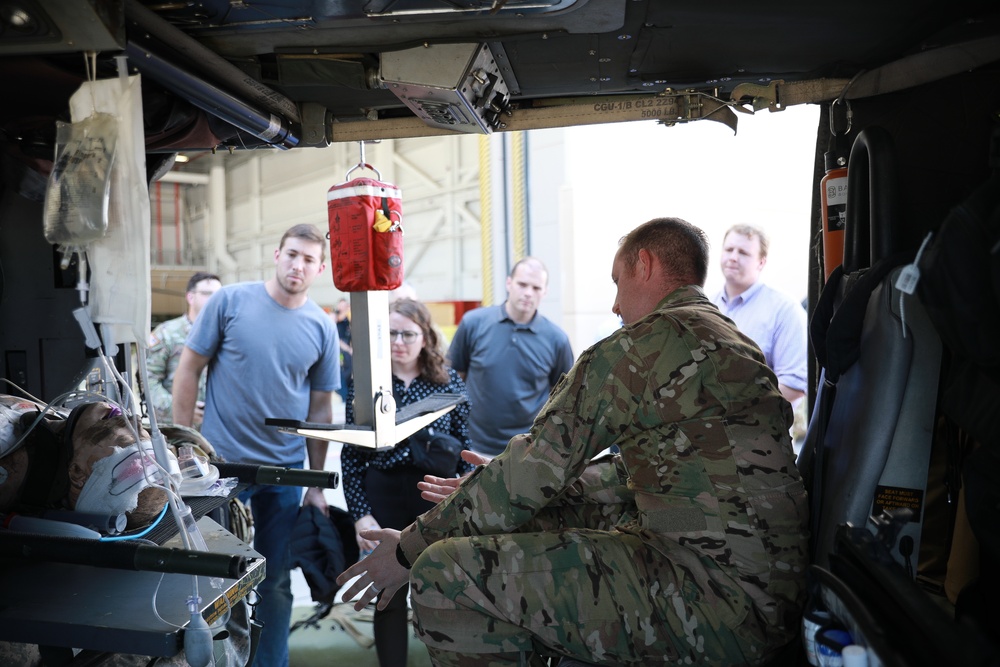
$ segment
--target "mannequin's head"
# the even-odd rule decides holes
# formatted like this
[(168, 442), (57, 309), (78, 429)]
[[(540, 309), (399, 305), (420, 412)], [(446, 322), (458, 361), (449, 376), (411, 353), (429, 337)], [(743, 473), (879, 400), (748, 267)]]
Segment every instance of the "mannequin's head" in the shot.
[[(128, 529), (148, 526), (162, 510), (167, 500), (166, 491), (149, 485), (156, 472), (148, 433), (140, 427), (138, 431), (138, 442), (127, 417), (112, 403), (102, 401), (75, 406), (68, 414), (50, 410), (42, 420), (37, 419), (44, 406), (20, 405), (11, 429), (9, 446), (0, 457), (0, 512), (46, 507), (63, 508), (114, 515), (126, 513)], [(11, 447), (31, 425), (35, 426), (17, 449)]]
[(138, 444), (127, 417), (114, 404), (99, 402), (76, 407), (67, 420), (64, 436), (69, 438), (72, 448), (68, 469), (69, 485), (67, 500), (70, 507), (81, 511), (117, 513), (126, 513), (129, 529), (147, 525), (161, 512), (167, 499), (165, 491), (150, 486), (150, 479), (155, 473), (150, 438), (146, 431), (140, 427)]

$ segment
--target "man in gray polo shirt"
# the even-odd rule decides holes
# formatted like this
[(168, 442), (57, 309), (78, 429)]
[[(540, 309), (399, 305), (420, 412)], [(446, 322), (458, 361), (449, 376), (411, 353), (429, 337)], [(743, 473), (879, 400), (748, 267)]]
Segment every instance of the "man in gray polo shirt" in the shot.
[(450, 344), (448, 355), (451, 366), (466, 380), (471, 406), (469, 421), (472, 449), (483, 454), (494, 456), (502, 452), (513, 435), (528, 432), (536, 415), (560, 377), (571, 368), (574, 358), (567, 333), (537, 311), (540, 301), (547, 292), (548, 274), (544, 264), (536, 258), (526, 257), (516, 263), (506, 281), (507, 299), (503, 304), (476, 309), (464, 315)]

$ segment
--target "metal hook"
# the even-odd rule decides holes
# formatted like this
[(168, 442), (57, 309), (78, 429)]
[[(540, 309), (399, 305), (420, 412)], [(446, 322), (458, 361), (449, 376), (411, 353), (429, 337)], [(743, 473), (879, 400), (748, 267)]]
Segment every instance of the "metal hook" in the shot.
[(359, 144), (360, 158), (360, 162), (347, 171), (344, 181), (349, 180), (350, 174), (354, 171), (361, 168), (366, 168), (374, 172), (376, 175), (377, 180), (381, 181), (381, 175), (378, 169), (366, 162), (365, 149), (365, 143), (363, 140), (358, 142)]
[(381, 181), (381, 175), (378, 169), (370, 164), (366, 163), (359, 163), (348, 170), (345, 176), (345, 181), (349, 180), (350, 174), (354, 171), (358, 169), (366, 168), (374, 172), (376, 175), (377, 180)]
[(833, 113), (837, 105), (843, 104), (845, 108), (844, 117), (845, 128), (843, 134), (849, 133), (852, 126), (853, 113), (850, 105), (850, 101), (846, 99), (846, 95), (851, 87), (866, 70), (860, 70), (852, 77), (844, 87), (839, 95), (830, 105), (830, 131), (833, 136), (837, 136), (838, 132), (835, 126), (835, 121), (836, 115)]
[(843, 104), (845, 108), (843, 119), (844, 119), (844, 125), (843, 134), (847, 134), (851, 131), (853, 114), (849, 100), (844, 100), (838, 98), (830, 103), (830, 115), (829, 119), (831, 135), (835, 137), (839, 134), (836, 126), (837, 114), (834, 112), (838, 104)]

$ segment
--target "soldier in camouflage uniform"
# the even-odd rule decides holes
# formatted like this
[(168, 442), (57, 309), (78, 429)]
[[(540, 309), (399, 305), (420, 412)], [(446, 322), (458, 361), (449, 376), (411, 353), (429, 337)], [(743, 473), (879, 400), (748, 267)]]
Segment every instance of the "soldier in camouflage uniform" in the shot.
[[(341, 580), (362, 575), (344, 594), (346, 600), (361, 590), (360, 607), (385, 589), (380, 605), (409, 574), (416, 628), (435, 665), (514, 665), (530, 654), (558, 654), (604, 665), (761, 665), (796, 636), (805, 595), (807, 499), (796, 468), (788, 432), (793, 416), (758, 348), (712, 305), (701, 290), (708, 265), (708, 243), (702, 231), (679, 219), (667, 218), (646, 222), (623, 239), (611, 274), (619, 289), (614, 309), (626, 326), (585, 352), (556, 388), (528, 434), (515, 437), (504, 452), (472, 474), (457, 490), (401, 532), (374, 530), (368, 538), (382, 541), (373, 554), (344, 573)], [(617, 448), (610, 458), (591, 461), (607, 448)]]
[[(152, 332), (147, 353), (148, 389), (158, 423), (172, 423), (172, 393), (173, 379), (184, 344), (193, 322), (203, 306), (214, 293), (222, 286), (218, 276), (205, 272), (197, 272), (188, 280), (185, 297), (187, 304), (187, 312), (180, 317), (169, 320), (158, 325)], [(202, 406), (205, 398), (206, 376), (203, 372), (199, 385), (198, 401)], [(196, 421), (200, 424), (200, 416)]]

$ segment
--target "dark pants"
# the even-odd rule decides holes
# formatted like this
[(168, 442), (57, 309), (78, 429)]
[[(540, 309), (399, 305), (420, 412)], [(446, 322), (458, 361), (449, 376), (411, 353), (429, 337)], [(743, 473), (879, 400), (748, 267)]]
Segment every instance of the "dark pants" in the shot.
[(263, 624), (263, 631), (255, 660), (255, 667), (285, 667), (289, 664), (288, 643), (293, 597), (291, 590), (289, 542), (301, 503), (302, 489), (296, 486), (253, 485), (240, 495), (240, 501), (249, 501), (254, 522), (253, 548), (266, 558), (266, 576), (257, 589), (261, 599), (257, 611), (257, 617)]
[[(416, 485), (423, 477), (424, 473), (411, 466), (387, 471), (381, 471), (369, 468), (366, 475), (365, 488), (374, 517), (382, 528), (403, 529), (415, 520), (417, 516), (434, 506), (421, 498)], [(386, 609), (374, 613), (374, 638), (380, 667), (398, 667), (406, 664), (409, 635), (406, 600), (409, 587), (404, 585), (396, 593)]]

